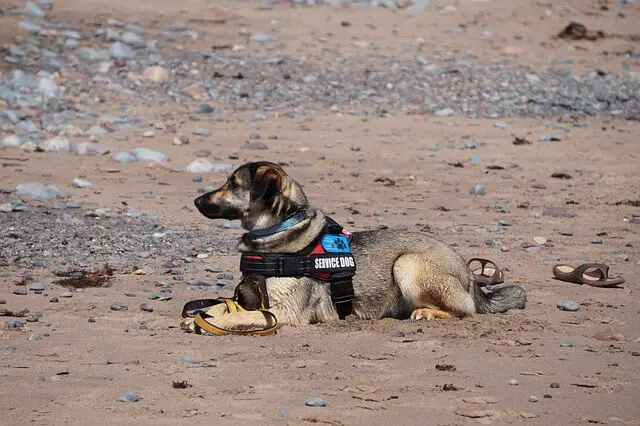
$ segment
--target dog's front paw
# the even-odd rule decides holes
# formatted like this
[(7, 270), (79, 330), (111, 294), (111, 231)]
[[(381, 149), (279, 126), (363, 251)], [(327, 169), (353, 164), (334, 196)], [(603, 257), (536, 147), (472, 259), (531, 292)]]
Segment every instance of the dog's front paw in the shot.
[(413, 311), (410, 317), (411, 320), (432, 320), (437, 318), (440, 319), (447, 319), (451, 318), (451, 314), (447, 312), (438, 309), (430, 308), (420, 308), (422, 309), (417, 309)]

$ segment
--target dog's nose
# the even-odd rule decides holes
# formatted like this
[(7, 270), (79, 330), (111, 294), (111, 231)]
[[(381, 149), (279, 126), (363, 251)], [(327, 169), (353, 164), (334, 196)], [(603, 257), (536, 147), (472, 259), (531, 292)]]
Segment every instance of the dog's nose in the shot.
[(203, 205), (205, 201), (203, 198), (203, 196), (198, 196), (194, 201), (195, 206), (199, 209), (200, 209), (202, 205)]

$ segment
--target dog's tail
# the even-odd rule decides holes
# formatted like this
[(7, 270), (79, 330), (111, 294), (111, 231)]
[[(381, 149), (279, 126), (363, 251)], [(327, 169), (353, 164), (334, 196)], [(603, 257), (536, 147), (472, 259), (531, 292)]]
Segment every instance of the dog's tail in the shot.
[(500, 313), (505, 312), (510, 309), (524, 309), (526, 302), (526, 293), (524, 287), (517, 285), (511, 285), (499, 287), (485, 292), (478, 284), (474, 282), (474, 299), (475, 309), (477, 313)]

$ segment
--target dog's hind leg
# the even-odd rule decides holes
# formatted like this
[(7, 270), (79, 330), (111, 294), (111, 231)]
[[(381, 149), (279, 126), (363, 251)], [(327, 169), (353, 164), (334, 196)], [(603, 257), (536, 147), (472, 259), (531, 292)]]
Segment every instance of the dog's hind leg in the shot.
[(462, 278), (466, 277), (465, 265), (460, 265), (460, 270), (456, 269), (458, 265), (449, 263), (446, 259), (444, 264), (434, 261), (419, 253), (401, 255), (395, 262), (393, 268), (394, 279), (401, 292), (406, 304), (411, 310), (411, 319), (427, 319), (461, 317), (471, 315), (476, 311), (472, 296), (468, 293), (469, 283), (464, 283)]

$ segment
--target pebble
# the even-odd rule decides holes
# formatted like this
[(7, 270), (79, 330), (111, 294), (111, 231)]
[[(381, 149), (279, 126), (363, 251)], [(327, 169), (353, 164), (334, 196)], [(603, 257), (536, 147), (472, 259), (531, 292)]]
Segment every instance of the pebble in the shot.
[(207, 104), (202, 104), (198, 106), (198, 113), (203, 114), (210, 114), (214, 112), (214, 108), (211, 106)]
[(24, 325), (24, 323), (18, 320), (9, 320), (11, 321), (7, 321), (7, 326), (9, 329), (13, 329), (22, 328)]
[(305, 404), (306, 406), (315, 407), (324, 407), (327, 405), (325, 400), (316, 397), (312, 397), (305, 400)]
[(108, 52), (111, 58), (115, 59), (122, 58), (129, 60), (135, 59), (135, 54), (131, 48), (127, 45), (119, 41), (115, 41), (108, 49)]
[(147, 312), (153, 312), (154, 310), (152, 306), (145, 302), (141, 304), (140, 307), (141, 310)]
[(205, 269), (206, 272), (210, 272), (215, 273), (222, 272), (222, 270), (221, 268), (217, 266), (212, 265), (210, 266), (206, 266)]
[(93, 187), (93, 183), (85, 179), (79, 178), (74, 178), (72, 181), (72, 186), (76, 188), (78, 188), (89, 189)]
[(546, 142), (561, 141), (561, 140), (560, 136), (554, 135), (542, 135), (537, 139), (541, 142)]
[(44, 286), (37, 284), (35, 285), (31, 285), (29, 289), (29, 290), (34, 292), (37, 293), (42, 293), (44, 290)]
[(27, 1), (24, 8), (24, 13), (38, 18), (45, 18), (46, 14), (37, 4), (31, 1)]
[(485, 186), (480, 184), (476, 184), (471, 187), (469, 191), (470, 194), (476, 196), (483, 196), (487, 194)]
[(528, 402), (538, 402), (538, 398), (535, 396), (530, 396), (528, 400), (530, 401)]
[(38, 149), (47, 152), (51, 152), (55, 153), (60, 152), (73, 152), (74, 148), (70, 141), (66, 138), (58, 136), (54, 138), (47, 140), (38, 146)]
[(533, 240), (536, 244), (541, 245), (543, 245), (547, 243), (547, 239), (543, 237), (535, 237)]
[(204, 158), (199, 158), (188, 164), (185, 168), (186, 171), (192, 173), (210, 173), (212, 172), (219, 173), (231, 170), (233, 167), (232, 165), (223, 163), (213, 163), (208, 160)]
[(159, 83), (161, 82), (165, 82), (169, 80), (169, 74), (167, 70), (163, 67), (159, 66), (152, 66), (146, 68), (143, 72), (143, 77), (147, 80), (153, 82)]
[(566, 231), (562, 231), (558, 233), (563, 236), (568, 236), (570, 237), (574, 235), (574, 233), (572, 232)]
[(203, 128), (198, 128), (193, 131), (194, 136), (195, 135), (202, 136), (209, 136), (211, 135), (211, 131), (209, 129)]
[(442, 109), (435, 111), (435, 115), (439, 117), (454, 116), (456, 115), (456, 112), (451, 108), (445, 108), (443, 109)]
[(27, 290), (23, 288), (17, 288), (19, 289), (15, 289), (13, 292), (14, 295), (25, 295), (27, 294)]
[(509, 385), (516, 386), (520, 385), (519, 384), (519, 382), (517, 380), (513, 379), (509, 381)]
[(598, 237), (594, 237), (591, 241), (592, 244), (603, 244), (603, 242), (602, 238)]
[(118, 399), (119, 402), (128, 403), (133, 403), (139, 401), (139, 396), (137, 392), (125, 392), (125, 393), (121, 395)]
[(560, 345), (560, 347), (573, 347), (573, 344), (568, 342), (561, 342)]
[(187, 365), (200, 365), (201, 363), (201, 361), (194, 357), (190, 355), (184, 355), (180, 357), (180, 362)]
[(562, 300), (558, 302), (557, 307), (561, 310), (568, 311), (572, 312), (577, 311), (580, 309), (580, 303), (578, 302), (573, 301), (569, 300)]
[(114, 160), (119, 162), (122, 163), (131, 163), (136, 162), (138, 161), (136, 156), (128, 152), (124, 152), (120, 151), (122, 152), (117, 152), (113, 157)]
[(48, 301), (51, 303), (59, 303), (59, 301), (58, 297), (53, 297)]
[(118, 302), (111, 304), (110, 309), (114, 311), (123, 311), (128, 310), (128, 305), (124, 303), (116, 303)]
[(560, 384), (556, 382), (552, 382), (550, 385), (550, 388), (554, 388), (555, 389), (560, 388)]
[(73, 293), (69, 292), (64, 292), (60, 294), (59, 297), (64, 298), (69, 298), (73, 297)]
[(269, 42), (273, 40), (273, 37), (270, 35), (262, 32), (258, 32), (253, 34), (252, 34), (250, 38), (251, 40), (256, 42), (263, 43)]
[(150, 148), (142, 147), (137, 147), (130, 152), (135, 157), (137, 161), (148, 162), (164, 162), (169, 160), (169, 157), (162, 153), (156, 150)]

